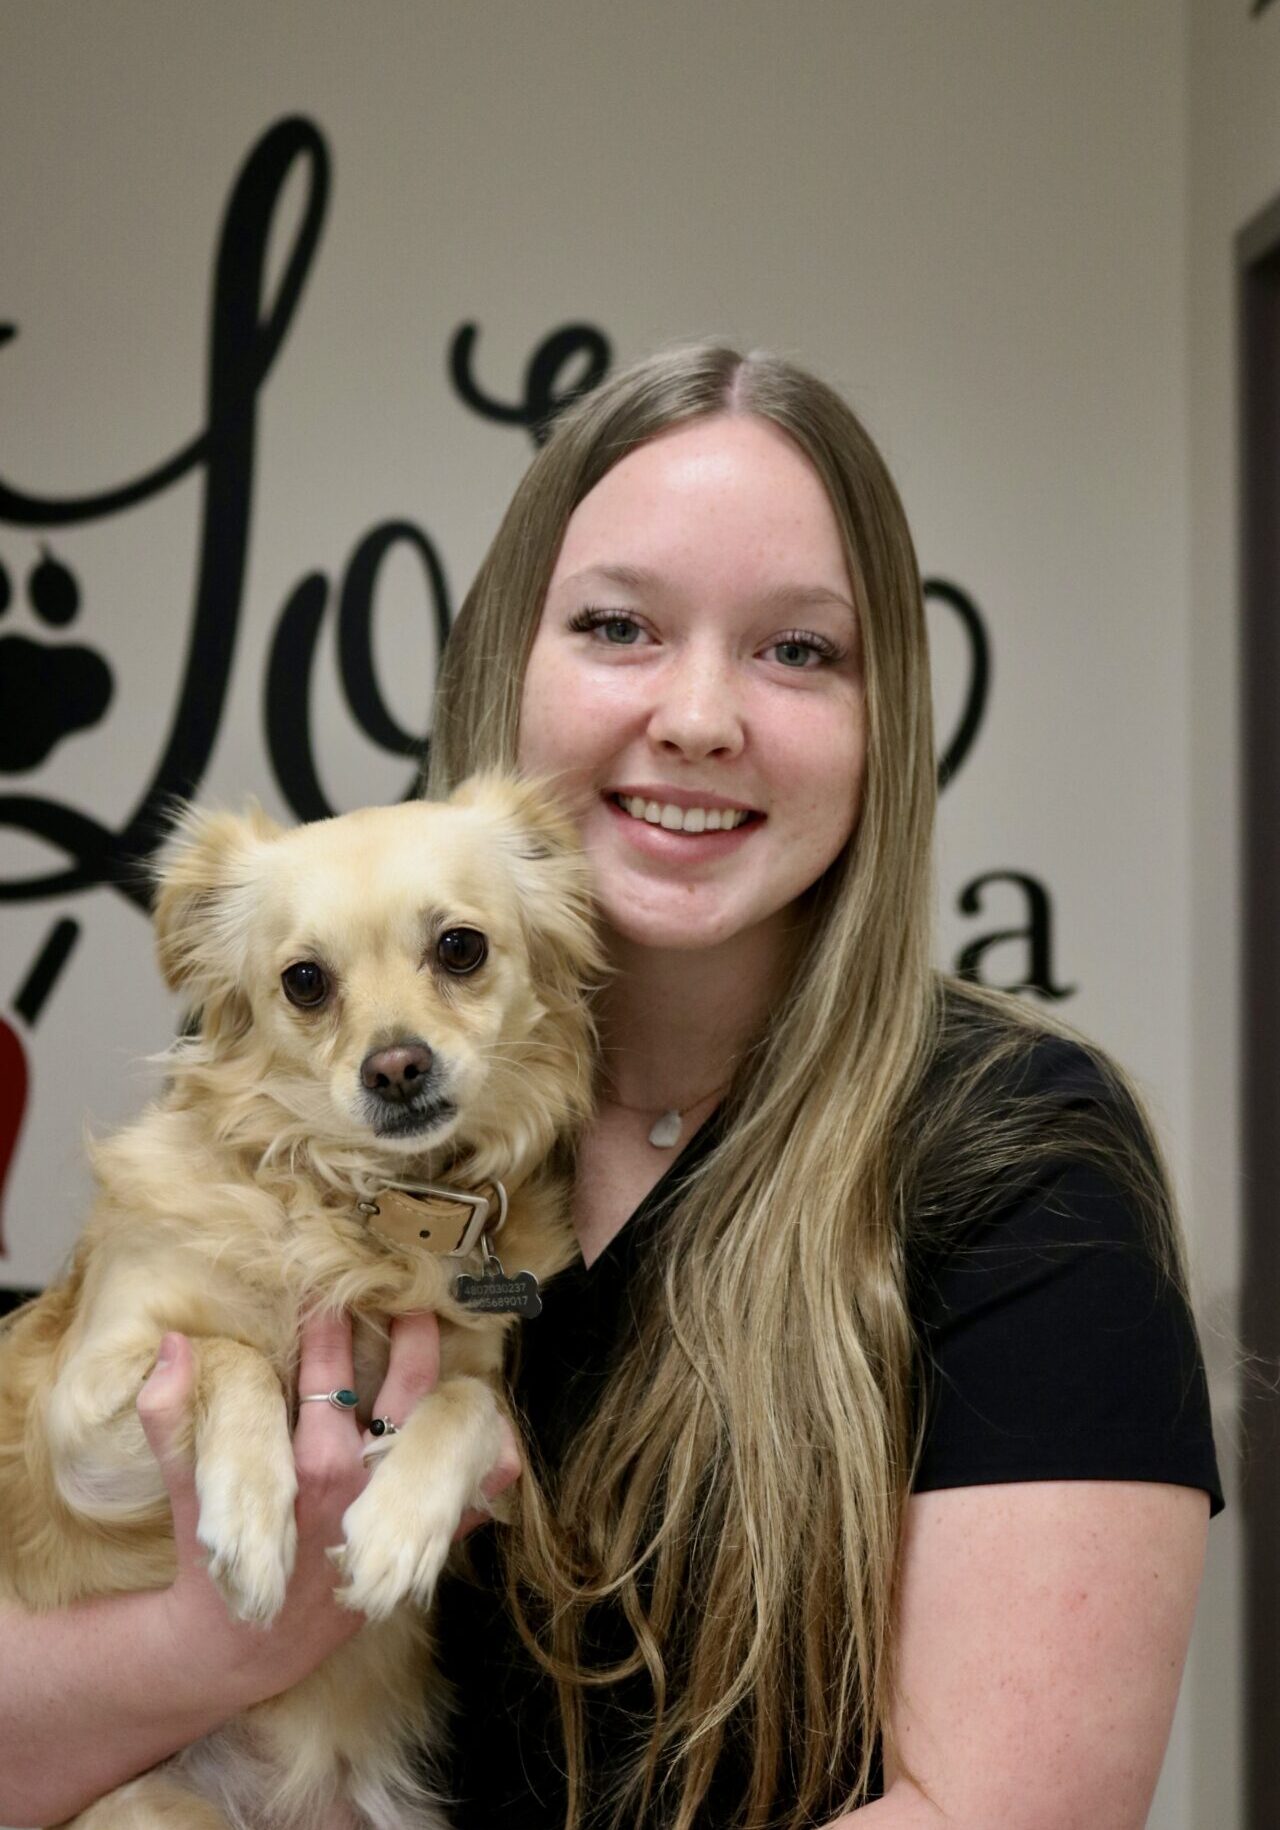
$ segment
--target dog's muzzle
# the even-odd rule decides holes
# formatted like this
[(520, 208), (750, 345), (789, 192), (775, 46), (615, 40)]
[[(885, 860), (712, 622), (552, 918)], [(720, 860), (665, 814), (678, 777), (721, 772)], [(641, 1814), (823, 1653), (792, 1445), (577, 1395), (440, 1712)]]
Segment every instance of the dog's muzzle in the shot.
[(432, 1050), (421, 1038), (410, 1037), (370, 1053), (361, 1064), (360, 1075), (365, 1113), (376, 1134), (383, 1137), (414, 1137), (454, 1117), (457, 1108), (439, 1091), (439, 1070)]

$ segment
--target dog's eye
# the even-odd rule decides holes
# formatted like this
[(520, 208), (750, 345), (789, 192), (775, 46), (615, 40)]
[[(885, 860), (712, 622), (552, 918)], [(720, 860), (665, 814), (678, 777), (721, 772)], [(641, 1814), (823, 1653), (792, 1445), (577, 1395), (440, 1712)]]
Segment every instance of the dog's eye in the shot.
[(487, 957), (488, 943), (484, 933), (471, 928), (454, 928), (443, 933), (437, 943), (437, 957), (444, 968), (451, 973), (461, 976), (474, 972)]
[(299, 1007), (312, 1008), (323, 1002), (328, 990), (328, 981), (322, 968), (313, 961), (302, 961), (288, 967), (281, 975), (284, 991), (290, 1002)]

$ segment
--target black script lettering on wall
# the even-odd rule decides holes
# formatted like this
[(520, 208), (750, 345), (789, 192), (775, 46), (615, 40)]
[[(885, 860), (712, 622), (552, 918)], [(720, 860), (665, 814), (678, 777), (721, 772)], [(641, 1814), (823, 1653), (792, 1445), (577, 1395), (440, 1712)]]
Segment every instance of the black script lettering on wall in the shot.
[(990, 871), (966, 884), (958, 898), (958, 906), (964, 914), (981, 913), (983, 892), (991, 884), (1006, 883), (1013, 884), (1025, 900), (1026, 922), (1021, 926), (1003, 929), (972, 940), (962, 950), (954, 967), (959, 977), (990, 985), (979, 973), (980, 961), (994, 947), (1017, 941), (1026, 948), (1022, 978), (995, 988), (1016, 992), (1033, 991), (1048, 1000), (1061, 1000), (1076, 994), (1077, 985), (1056, 986), (1052, 980), (1052, 913), (1048, 889), (1034, 877), (1012, 870)]
[[(121, 823), (113, 827), (72, 805), (33, 794), (0, 795), (0, 826), (41, 841), (66, 860), (61, 869), (0, 882), (0, 902), (41, 901), (108, 885), (143, 909), (149, 899), (142, 866), (161, 838), (168, 802), (195, 793), (207, 766), (224, 708), (240, 620), (253, 487), (257, 401), (298, 307), (319, 242), (329, 188), (329, 159), (323, 140), (311, 122), (292, 117), (278, 122), (255, 144), (234, 184), (222, 222), (214, 263), (204, 425), (179, 449), (131, 479), (82, 496), (41, 496), (0, 478), (0, 523), (19, 529), (66, 529), (135, 512), (196, 472), (202, 483), (201, 522), (183, 674), (161, 754)], [(115, 683), (109, 662), (92, 647), (24, 634), (12, 626), (20, 609), (8, 569), (0, 561), (0, 612), (14, 611), (0, 637), (0, 773), (17, 776), (39, 766), (58, 745), (101, 723), (110, 709)], [(47, 632), (62, 630), (77, 619), (82, 602), (79, 581), (63, 556), (46, 546), (26, 577), (25, 609)], [(0, 1018), (0, 1192), (15, 1152), (29, 1096), (31, 1073), (21, 1033), (7, 1018)], [(64, 915), (49, 931), (13, 995), (14, 1017), (33, 1027), (79, 937), (79, 923)], [(273, 297), (266, 297), (267, 251), (282, 190), (296, 168), (303, 172), (306, 197)], [(19, 327), (0, 324), (0, 348), (11, 343)]]
[[(965, 916), (982, 913), (983, 892), (988, 885), (1005, 882), (1015, 885), (1026, 901), (1026, 925), (975, 937), (963, 946), (952, 967), (958, 977), (1013, 992), (1033, 992), (1047, 1000), (1059, 1001), (1076, 994), (1078, 985), (1060, 986), (1053, 983), (1052, 940), (1052, 904), (1049, 888), (1034, 877), (1014, 870), (990, 871), (966, 884), (957, 896), (957, 907)], [(937, 776), (939, 792), (947, 789), (972, 751), (987, 714), (992, 682), (992, 651), (983, 616), (974, 598), (951, 580), (926, 577), (921, 588), (925, 603), (938, 603), (954, 615), (964, 635), (967, 660), (967, 679), (956, 724), (944, 743), (940, 743)], [(983, 976), (982, 967), (991, 949), (1010, 942), (1021, 942), (1026, 950), (1025, 969), (1021, 978), (999, 986)]]
[[(214, 266), (205, 425), (183, 447), (137, 478), (84, 497), (37, 497), (0, 478), (0, 522), (16, 527), (66, 527), (124, 514), (160, 495), (194, 471), (203, 477), (201, 532), (184, 672), (163, 752), (124, 823), (114, 831), (80, 810), (35, 796), (0, 796), (0, 826), (17, 828), (63, 852), (67, 866), (44, 876), (0, 883), (0, 901), (41, 899), (108, 883), (143, 907), (148, 897), (137, 865), (151, 855), (162, 832), (167, 801), (192, 795), (203, 777), (223, 710), (240, 620), (253, 484), (257, 401), (297, 309), (319, 242), (329, 190), (329, 159), (323, 140), (311, 122), (291, 117), (274, 125), (253, 148), (234, 186), (224, 217)], [(267, 246), (281, 192), (296, 166), (306, 177), (305, 205), (273, 299), (264, 298)], [(51, 722), (48, 707), (70, 679), (75, 651), (47, 649), (41, 675), (28, 662), (27, 676), (37, 687), (33, 716)]]
[(977, 605), (970, 595), (953, 582), (939, 578), (926, 578), (921, 587), (925, 603), (938, 602), (955, 614), (965, 637), (968, 660), (968, 676), (957, 726), (942, 748), (937, 770), (939, 791), (944, 790), (957, 773), (976, 742), (986, 710), (990, 687), (991, 667), (990, 643)]
[[(437, 655), (441, 652), (451, 624), (448, 589), (442, 564), (429, 538), (410, 522), (390, 521), (374, 527), (358, 544), (347, 566), (338, 599), (337, 647), (340, 685), (355, 722), (370, 740), (392, 754), (420, 760), (404, 791), (404, 799), (413, 795), (428, 744), (425, 734), (431, 682), (423, 680), (423, 732), (408, 732), (393, 717), (378, 686), (373, 660), (372, 629), (377, 580), (385, 558), (398, 546), (412, 550), (420, 560), (433, 617)], [(282, 793), (300, 820), (326, 818), (337, 810), (329, 804), (318, 778), (310, 721), (311, 688), (316, 650), (330, 594), (329, 581), (316, 571), (301, 579), (282, 609), (271, 648), (264, 694), (264, 718), (271, 764)]]
[[(571, 403), (597, 387), (609, 371), (613, 355), (608, 340), (597, 327), (583, 323), (569, 324), (549, 333), (535, 349), (526, 367), (523, 399), (513, 402), (499, 402), (481, 387), (474, 374), (480, 326), (471, 321), (456, 330), (449, 352), (449, 373), (460, 398), (479, 415), (498, 424), (525, 428), (539, 446), (546, 441), (556, 417)], [(571, 372), (577, 363), (577, 376)]]

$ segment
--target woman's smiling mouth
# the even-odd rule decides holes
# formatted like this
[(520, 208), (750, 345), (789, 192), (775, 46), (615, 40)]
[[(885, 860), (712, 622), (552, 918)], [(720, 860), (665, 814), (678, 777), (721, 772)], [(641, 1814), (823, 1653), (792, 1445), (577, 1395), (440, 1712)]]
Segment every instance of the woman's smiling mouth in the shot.
[(683, 807), (671, 802), (623, 794), (614, 794), (609, 798), (632, 818), (673, 831), (680, 831), (697, 834), (706, 831), (729, 831), (752, 819), (762, 817), (749, 810), (715, 806), (696, 805)]
[(632, 847), (656, 860), (671, 860), (678, 857), (689, 863), (718, 858), (742, 844), (754, 830), (764, 825), (766, 815), (752, 808), (732, 803), (721, 797), (645, 784), (604, 791), (602, 798)]

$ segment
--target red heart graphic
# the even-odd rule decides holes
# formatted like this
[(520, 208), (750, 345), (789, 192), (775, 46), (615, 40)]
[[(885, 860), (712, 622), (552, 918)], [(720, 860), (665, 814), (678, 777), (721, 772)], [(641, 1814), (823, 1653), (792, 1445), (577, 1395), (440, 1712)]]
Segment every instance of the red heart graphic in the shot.
[(14, 1155), (26, 1107), (29, 1081), (26, 1053), (20, 1038), (8, 1021), (0, 1016), (0, 1257), (6, 1255), (3, 1228), (3, 1201), (5, 1184)]

